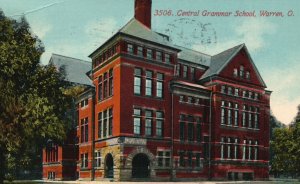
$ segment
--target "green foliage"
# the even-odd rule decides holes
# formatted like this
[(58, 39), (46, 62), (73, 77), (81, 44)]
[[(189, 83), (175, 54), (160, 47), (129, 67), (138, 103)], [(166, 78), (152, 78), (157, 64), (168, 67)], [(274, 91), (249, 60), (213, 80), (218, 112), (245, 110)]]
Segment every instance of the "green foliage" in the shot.
[[(49, 139), (58, 143), (62, 141), (66, 136), (65, 132), (70, 128), (70, 120), (66, 115), (66, 109), (71, 108), (72, 97), (73, 93), (68, 94), (64, 92), (69, 88), (68, 84), (64, 81), (64, 73), (57, 71), (56, 66), (50, 65), (44, 66), (40, 65), (40, 57), (44, 50), (40, 40), (34, 35), (33, 35), (27, 22), (24, 17), (18, 21), (7, 18), (0, 10), (0, 107), (0, 159), (6, 159), (6, 170), (11, 172), (21, 165), (28, 165), (31, 161), (27, 154), (32, 147), (32, 144), (39, 146), (45, 145)], [(0, 172), (0, 184), (1, 182), (1, 176), (2, 172)], [(3, 164), (1, 168), (3, 171)]]
[(282, 174), (291, 175), (295, 177), (299, 176), (300, 172), (300, 121), (294, 123), (290, 125), (292, 126), (279, 128), (274, 129), (273, 135), (273, 139), (271, 142), (271, 147), (274, 154), (274, 155), (271, 161), (272, 170), (270, 171), (276, 174)]

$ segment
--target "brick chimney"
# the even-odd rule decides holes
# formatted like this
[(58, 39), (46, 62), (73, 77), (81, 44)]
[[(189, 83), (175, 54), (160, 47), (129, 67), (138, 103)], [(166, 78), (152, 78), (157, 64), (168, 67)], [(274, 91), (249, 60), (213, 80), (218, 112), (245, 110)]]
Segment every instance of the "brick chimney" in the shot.
[(150, 29), (151, 29), (151, 10), (152, 0), (135, 0), (135, 13), (134, 17), (139, 21)]

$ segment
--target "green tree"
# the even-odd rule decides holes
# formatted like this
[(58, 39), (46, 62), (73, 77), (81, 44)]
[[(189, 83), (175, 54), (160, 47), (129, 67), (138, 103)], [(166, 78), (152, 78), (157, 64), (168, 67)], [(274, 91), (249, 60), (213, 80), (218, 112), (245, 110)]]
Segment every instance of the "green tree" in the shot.
[(65, 113), (71, 104), (71, 96), (64, 93), (65, 89), (69, 86), (64, 80), (64, 74), (56, 69), (53, 65), (42, 66), (40, 63), (40, 57), (44, 50), (42, 43), (32, 32), (27, 22), (24, 17), (17, 21), (9, 18), (0, 11), (0, 108), (0, 184), (3, 184), (4, 174), (12, 170), (20, 165), (25, 165), (29, 163), (29, 158), (26, 154), (33, 144), (40, 146), (44, 145), (50, 139), (58, 143), (65, 138), (65, 133), (70, 126), (69, 120)]

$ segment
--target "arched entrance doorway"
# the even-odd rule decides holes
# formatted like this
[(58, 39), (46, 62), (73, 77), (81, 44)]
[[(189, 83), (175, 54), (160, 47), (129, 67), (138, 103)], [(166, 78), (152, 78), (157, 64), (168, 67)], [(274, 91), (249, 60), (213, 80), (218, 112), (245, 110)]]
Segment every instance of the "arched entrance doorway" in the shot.
[(105, 178), (113, 178), (114, 176), (114, 168), (113, 170), (114, 165), (113, 158), (111, 154), (107, 154), (106, 158), (105, 159)]
[(140, 153), (139, 152), (132, 160), (132, 178), (148, 178), (150, 174), (150, 162), (148, 156), (144, 154)]

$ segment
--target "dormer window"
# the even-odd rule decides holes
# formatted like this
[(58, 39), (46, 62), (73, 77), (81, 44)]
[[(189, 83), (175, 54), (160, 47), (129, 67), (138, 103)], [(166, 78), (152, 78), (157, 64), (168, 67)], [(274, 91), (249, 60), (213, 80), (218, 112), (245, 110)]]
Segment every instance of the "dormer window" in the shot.
[(244, 76), (244, 66), (241, 65), (240, 68), (240, 77), (243, 78)]
[(250, 79), (250, 72), (248, 70), (246, 73), (246, 79), (250, 80), (248, 79)]
[(238, 76), (238, 69), (236, 68), (234, 68), (233, 72), (233, 76), (236, 77)]

